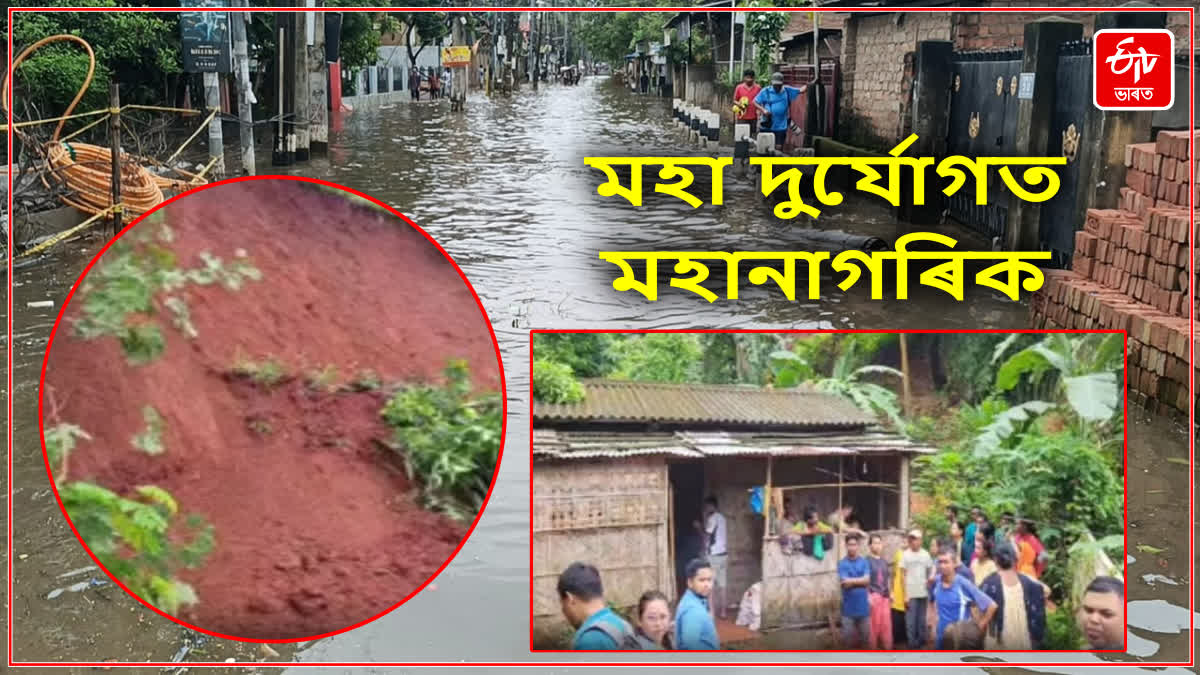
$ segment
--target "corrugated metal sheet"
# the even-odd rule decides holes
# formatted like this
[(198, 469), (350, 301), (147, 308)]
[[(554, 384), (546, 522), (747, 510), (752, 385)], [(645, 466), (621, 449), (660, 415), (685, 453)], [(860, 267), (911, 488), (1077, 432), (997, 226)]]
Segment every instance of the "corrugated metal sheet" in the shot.
[(836, 456), (876, 454), (928, 454), (936, 451), (932, 448), (914, 443), (901, 436), (879, 431), (870, 431), (858, 434), (840, 432), (823, 434), (809, 433), (764, 435), (745, 433), (679, 432), (672, 434), (627, 433), (623, 434), (534, 430), (533, 454), (539, 459), (558, 459), (619, 458), (656, 455), (692, 458), (731, 456), (760, 457)]
[(585, 399), (577, 404), (551, 404), (534, 402), (533, 417), (536, 422), (632, 422), (690, 424), (718, 424), (743, 427), (812, 428), (863, 428), (876, 423), (876, 419), (856, 407), (853, 403), (835, 395), (804, 389), (773, 390), (750, 386), (727, 385), (674, 384), (605, 380), (584, 380)]

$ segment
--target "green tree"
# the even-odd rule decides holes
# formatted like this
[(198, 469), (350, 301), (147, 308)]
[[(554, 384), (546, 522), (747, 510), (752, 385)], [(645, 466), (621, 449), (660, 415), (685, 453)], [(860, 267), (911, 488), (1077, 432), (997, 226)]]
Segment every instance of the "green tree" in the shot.
[[(389, 15), (401, 24), (400, 29), (405, 37), (406, 49), (410, 63), (416, 63), (416, 59), (426, 46), (435, 45), (450, 34), (449, 15), (441, 12), (394, 12)], [(432, 3), (404, 3), (413, 6), (433, 6)], [(413, 43), (419, 43), (414, 51)]]
[[(97, 65), (93, 80), (77, 111), (85, 111), (107, 106), (108, 79), (114, 78), (122, 85), (122, 101), (140, 103), (162, 103), (169, 77), (181, 73), (181, 47), (178, 14), (118, 12), (65, 13), (23, 12), (15, 15), (12, 27), (14, 46), (18, 53), (42, 38), (64, 33), (78, 35), (90, 44), (96, 56)], [(42, 48), (22, 64), (14, 81), (16, 101), (29, 103), (45, 118), (61, 114), (84, 82), (89, 58), (77, 44), (59, 43)], [(101, 7), (113, 8), (143, 4), (106, 0), (56, 0), (52, 1), (16, 0), (12, 6)]]
[(598, 333), (533, 333), (533, 358), (552, 362), (566, 364), (576, 376), (587, 378), (607, 376), (616, 368), (618, 356), (614, 350), (615, 344), (626, 337), (620, 334)]
[(699, 339), (695, 333), (648, 333), (631, 335), (614, 346), (620, 362), (612, 376), (619, 378), (640, 381), (663, 382), (694, 382), (699, 380), (699, 363), (702, 352)]

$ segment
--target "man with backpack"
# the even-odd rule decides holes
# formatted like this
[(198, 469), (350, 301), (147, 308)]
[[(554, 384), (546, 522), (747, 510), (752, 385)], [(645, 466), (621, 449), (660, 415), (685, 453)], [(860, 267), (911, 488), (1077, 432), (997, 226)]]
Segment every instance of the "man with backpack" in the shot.
[(642, 646), (630, 624), (608, 607), (603, 595), (603, 587), (599, 572), (595, 566), (576, 561), (563, 571), (558, 580), (557, 587), (563, 615), (576, 631), (571, 648), (577, 650), (641, 650)]

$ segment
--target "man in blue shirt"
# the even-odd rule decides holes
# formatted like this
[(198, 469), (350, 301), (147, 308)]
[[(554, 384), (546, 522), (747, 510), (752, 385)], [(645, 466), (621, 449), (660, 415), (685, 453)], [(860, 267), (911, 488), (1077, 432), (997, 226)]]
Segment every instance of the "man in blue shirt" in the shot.
[(562, 612), (572, 627), (576, 628), (572, 648), (576, 650), (607, 650), (628, 649), (627, 644), (634, 635), (633, 629), (624, 619), (608, 608), (603, 596), (603, 588), (599, 572), (594, 566), (580, 562), (574, 562), (560, 575), (557, 586)]
[(708, 599), (713, 587), (714, 574), (710, 564), (702, 559), (695, 559), (688, 563), (686, 570), (688, 588), (680, 599), (676, 610), (675, 629), (675, 638), (678, 650), (715, 650), (720, 649), (719, 639), (709, 606)]
[(754, 104), (760, 112), (759, 130), (773, 132), (775, 136), (775, 145), (780, 148), (785, 143), (790, 121), (789, 109), (791, 104), (800, 94), (801, 90), (795, 87), (784, 86), (782, 73), (776, 72), (770, 77), (771, 86), (763, 89), (754, 100)]
[(870, 607), (868, 587), (870, 580), (870, 564), (867, 559), (859, 555), (860, 539), (858, 533), (849, 533), (845, 540), (847, 556), (839, 561), (837, 569), (842, 589), (842, 634), (844, 646), (851, 649), (865, 648), (870, 639), (869, 611)]
[[(933, 588), (932, 599), (936, 609), (937, 618), (936, 637), (936, 648), (941, 649), (946, 628), (952, 624), (963, 621), (974, 621), (979, 628), (981, 634), (986, 634), (988, 626), (997, 610), (995, 602), (964, 577), (955, 572), (958, 565), (957, 557), (953, 546), (940, 545), (937, 558), (938, 577)], [(972, 606), (980, 612), (980, 616), (976, 618), (972, 616)]]

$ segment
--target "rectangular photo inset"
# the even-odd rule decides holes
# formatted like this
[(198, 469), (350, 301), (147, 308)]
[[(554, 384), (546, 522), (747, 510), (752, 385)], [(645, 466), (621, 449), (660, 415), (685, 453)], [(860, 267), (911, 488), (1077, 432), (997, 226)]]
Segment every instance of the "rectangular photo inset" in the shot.
[(536, 651), (1027, 651), (1125, 651), (1125, 332), (569, 332), (533, 331), (531, 364), (531, 650)]

